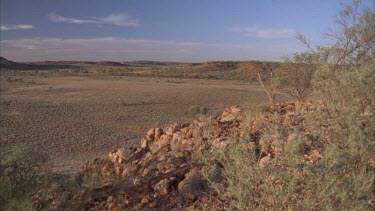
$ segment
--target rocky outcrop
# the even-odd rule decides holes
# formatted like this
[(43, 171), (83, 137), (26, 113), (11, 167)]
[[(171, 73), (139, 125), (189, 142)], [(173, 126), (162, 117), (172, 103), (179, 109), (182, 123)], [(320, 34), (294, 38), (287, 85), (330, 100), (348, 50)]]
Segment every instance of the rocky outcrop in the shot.
[[(83, 194), (79, 197), (88, 197), (90, 202), (85, 205), (87, 208), (99, 206), (101, 200), (120, 196), (127, 199), (124, 203), (118, 204), (112, 203), (106, 203), (107, 210), (126, 209), (167, 209), (194, 208), (201, 200), (208, 202), (210, 198), (203, 192), (208, 192), (209, 188), (201, 172), (202, 167), (196, 159), (209, 150), (211, 146), (225, 147), (229, 139), (234, 139), (240, 137), (241, 121), (242, 117), (239, 107), (233, 107), (226, 109), (219, 117), (209, 117), (202, 121), (195, 120), (191, 123), (174, 124), (165, 128), (154, 128), (149, 130), (144, 138), (140, 140), (139, 147), (125, 147), (110, 151), (107, 157), (87, 162), (80, 173), (79, 178), (83, 179), (87, 175), (99, 175), (103, 178), (109, 178), (102, 185), (89, 193)], [(216, 180), (221, 170), (212, 174), (212, 178)]]
[[(224, 150), (229, 144), (244, 138), (249, 144), (241, 150), (254, 150), (254, 146), (259, 149), (258, 162), (260, 168), (265, 168), (283, 149), (286, 143), (295, 141), (297, 137), (293, 131), (288, 131), (287, 140), (282, 140), (276, 135), (263, 135), (259, 132), (269, 123), (284, 125), (300, 125), (304, 119), (297, 111), (295, 103), (282, 103), (265, 109), (260, 123), (244, 124), (244, 116), (239, 107), (235, 106), (226, 109), (221, 115), (200, 120), (196, 120), (191, 123), (177, 123), (164, 128), (151, 128), (139, 142), (137, 147), (132, 146), (111, 150), (107, 157), (90, 161), (86, 163), (77, 178), (82, 181), (89, 175), (95, 175), (103, 183), (99, 186), (79, 193), (72, 199), (78, 199), (85, 202), (83, 206), (85, 209), (130, 210), (134, 209), (181, 210), (179, 209), (194, 210), (203, 204), (216, 210), (220, 210), (213, 196), (215, 192), (210, 189), (207, 179), (218, 182), (223, 181), (223, 170), (219, 162), (214, 169), (203, 165), (199, 160), (203, 157), (214, 161), (216, 157), (210, 157), (210, 151), (214, 149)], [(322, 157), (323, 144), (306, 130), (306, 137), (311, 139), (311, 146), (301, 148), (301, 154), (307, 162), (314, 162)], [(313, 110), (312, 106), (307, 104), (302, 108), (307, 112)]]

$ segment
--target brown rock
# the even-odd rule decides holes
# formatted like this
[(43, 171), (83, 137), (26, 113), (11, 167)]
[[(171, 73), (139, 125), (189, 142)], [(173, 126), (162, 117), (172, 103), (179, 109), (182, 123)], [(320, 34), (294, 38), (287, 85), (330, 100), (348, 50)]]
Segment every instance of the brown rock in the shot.
[(110, 203), (107, 207), (107, 209), (105, 210), (110, 211), (117, 211), (120, 209), (117, 207), (118, 206), (113, 203)]
[(189, 139), (193, 137), (193, 129), (188, 129), (185, 136), (186, 139)]
[(183, 128), (186, 128), (190, 126), (190, 123), (182, 123), (180, 126), (181, 130)]
[(182, 164), (187, 162), (187, 158), (185, 157), (172, 157), (168, 159), (167, 162), (169, 166), (173, 167), (177, 167)]
[(122, 177), (124, 178), (129, 176), (130, 170), (129, 168), (125, 168), (122, 173)]
[(172, 140), (175, 140), (180, 141), (181, 137), (181, 132), (175, 132), (174, 134), (173, 132)]
[(107, 202), (111, 203), (112, 201), (113, 203), (113, 196), (109, 196), (107, 199)]
[(165, 132), (166, 135), (173, 135), (174, 131), (175, 130), (171, 127), (168, 127)]
[(261, 159), (260, 158), (259, 166), (260, 168), (264, 168), (265, 166), (269, 164), (272, 159), (270, 155), (269, 155), (267, 156), (266, 156)]
[(108, 156), (111, 162), (116, 163), (118, 162), (119, 156), (113, 151), (112, 150), (109, 154), (109, 156)]
[(147, 133), (146, 138), (148, 139), (146, 140), (153, 141), (154, 141), (155, 137), (155, 129), (150, 129)]
[(140, 141), (141, 148), (146, 150), (149, 149), (150, 141), (146, 139), (142, 138)]
[(155, 202), (153, 202), (148, 206), (151, 208), (156, 208), (158, 205), (158, 203), (154, 201)]
[(154, 189), (155, 193), (159, 194), (160, 195), (166, 195), (170, 193), (172, 189), (171, 183), (172, 182), (167, 179), (163, 179), (165, 180), (162, 180), (158, 183), (155, 185), (154, 184)]
[(199, 172), (198, 169), (194, 168), (186, 174), (185, 175), (185, 179), (181, 181), (178, 185), (178, 190), (181, 192), (187, 193), (191, 193), (195, 194), (195, 193), (200, 191), (206, 188), (207, 186), (207, 185), (202, 176)]
[(161, 139), (160, 138), (163, 134), (163, 129), (161, 128), (156, 128), (155, 130), (155, 134), (154, 137), (155, 135), (155, 140)]
[(133, 153), (134, 153), (135, 149), (136, 148), (132, 147), (127, 148), (123, 147), (121, 148), (116, 151), (116, 156), (117, 154), (119, 158), (118, 159), (118, 163), (121, 163), (125, 161), (129, 160)]
[(144, 204), (148, 203), (150, 201), (148, 197), (149, 196), (146, 196), (142, 198), (141, 203)]
[(122, 173), (122, 167), (118, 165), (116, 165), (115, 168), (115, 175), (118, 176)]
[(176, 123), (172, 125), (174, 131), (173, 132), (179, 131), (181, 127), (180, 128), (180, 124)]

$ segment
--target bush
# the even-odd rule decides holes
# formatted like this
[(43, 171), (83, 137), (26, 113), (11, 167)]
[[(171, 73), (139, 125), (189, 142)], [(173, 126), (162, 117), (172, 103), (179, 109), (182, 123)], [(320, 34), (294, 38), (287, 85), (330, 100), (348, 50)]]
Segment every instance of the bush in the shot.
[(0, 168), (0, 210), (35, 210), (48, 209), (54, 200), (56, 206), (66, 202), (65, 200), (70, 193), (77, 185), (69, 176), (53, 173), (48, 170), (45, 163), (48, 159), (47, 155), (39, 151), (31, 149), (25, 145), (19, 145), (1, 159)]
[[(296, 104), (294, 114), (288, 115), (269, 109), (269, 115), (257, 125), (259, 138), (254, 140), (248, 137), (254, 136), (248, 128), (254, 128), (254, 122), (244, 126), (243, 136), (224, 149), (214, 148), (202, 162), (214, 169), (220, 166), (225, 179), (220, 182), (212, 180), (206, 172), (206, 178), (217, 193), (219, 200), (233, 209), (244, 210), (373, 210), (375, 202), (374, 184), (375, 174), (374, 150), (375, 146), (375, 120), (374, 116), (375, 110), (375, 48), (374, 12), (365, 9), (360, 12), (359, 1), (355, 1), (350, 5), (345, 6), (339, 14), (339, 33), (331, 35), (337, 42), (332, 46), (313, 49), (302, 39), (312, 51), (306, 54), (295, 54), (301, 58), (294, 57), (294, 61), (303, 62), (293, 70), (302, 74), (296, 76), (301, 81), (287, 87), (296, 90), (300, 85), (310, 92), (312, 87), (319, 92), (324, 102)], [(302, 117), (298, 124), (285, 122), (286, 118), (296, 117)], [(304, 59), (317, 56), (312, 66), (303, 64)], [(314, 74), (303, 72), (305, 66), (310, 68)], [(305, 99), (304, 95), (299, 97), (301, 99)]]
[(298, 53), (294, 54), (293, 58), (285, 57), (283, 63), (280, 68), (282, 70), (276, 79), (276, 85), (279, 90), (293, 97), (299, 101), (302, 102), (306, 101), (313, 91), (312, 80), (314, 74), (319, 65), (319, 54), (315, 53), (307, 52), (302, 53)]

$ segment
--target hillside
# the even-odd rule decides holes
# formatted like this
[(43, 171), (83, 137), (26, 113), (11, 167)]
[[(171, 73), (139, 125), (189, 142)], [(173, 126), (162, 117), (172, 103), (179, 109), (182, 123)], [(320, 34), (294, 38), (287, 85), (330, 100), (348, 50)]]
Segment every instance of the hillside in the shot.
[[(250, 209), (273, 210), (285, 209), (296, 210), (307, 208), (322, 209), (321, 201), (325, 201), (325, 208), (342, 207), (346, 208), (361, 207), (365, 210), (370, 210), (374, 205), (374, 194), (371, 187), (375, 165), (374, 156), (361, 151), (360, 158), (355, 154), (349, 154), (346, 148), (337, 148), (341, 144), (333, 142), (328, 136), (323, 136), (317, 131), (333, 131), (335, 117), (325, 116), (335, 112), (321, 102), (299, 104), (291, 103), (282, 103), (272, 106), (254, 108), (245, 112), (236, 106), (226, 109), (221, 115), (201, 118), (190, 123), (177, 123), (165, 128), (151, 128), (143, 138), (139, 140), (139, 145), (135, 147), (126, 146), (110, 151), (108, 156), (89, 161), (83, 167), (81, 172), (75, 178), (79, 185), (62, 195), (51, 192), (46, 195), (45, 190), (34, 196), (34, 205), (52, 201), (47, 209), (62, 210), (66, 209), (101, 210), (182, 210), (208, 209), (213, 210), (246, 210)], [(354, 182), (361, 186), (358, 193), (342, 196), (352, 190), (351, 186), (337, 185)], [(325, 115), (324, 122), (328, 124), (322, 128), (311, 124), (310, 120), (320, 118)], [(362, 116), (362, 121), (371, 122), (370, 116)], [(355, 172), (359, 174), (357, 178), (346, 177)], [(328, 185), (333, 192), (323, 192)], [(343, 172), (341, 165), (345, 165), (349, 168)], [(361, 172), (356, 172), (359, 168), (368, 170)], [(259, 114), (254, 116), (256, 109)]]

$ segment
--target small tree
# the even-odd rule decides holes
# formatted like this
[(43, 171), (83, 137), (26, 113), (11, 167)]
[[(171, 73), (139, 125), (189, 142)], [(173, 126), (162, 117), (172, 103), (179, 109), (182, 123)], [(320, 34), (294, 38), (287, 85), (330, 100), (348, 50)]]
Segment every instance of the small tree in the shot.
[[(275, 103), (275, 99), (276, 95), (275, 88), (273, 80), (273, 72), (271, 67), (270, 76), (270, 82), (269, 86), (267, 86), (265, 85), (259, 72), (257, 74), (258, 78), (257, 79), (258, 81), (261, 85), (263, 89), (266, 93), (268, 97), (270, 103), (273, 104)], [(263, 68), (264, 71), (267, 69)]]
[(313, 90), (312, 83), (312, 79), (314, 74), (316, 70), (319, 66), (319, 61), (320, 55), (316, 53), (308, 52), (302, 53), (295, 53), (292, 58), (288, 57), (284, 57), (284, 62), (280, 68), (282, 71), (276, 79), (276, 85), (279, 90), (290, 95), (298, 100), (298, 101), (303, 102), (309, 97)]

